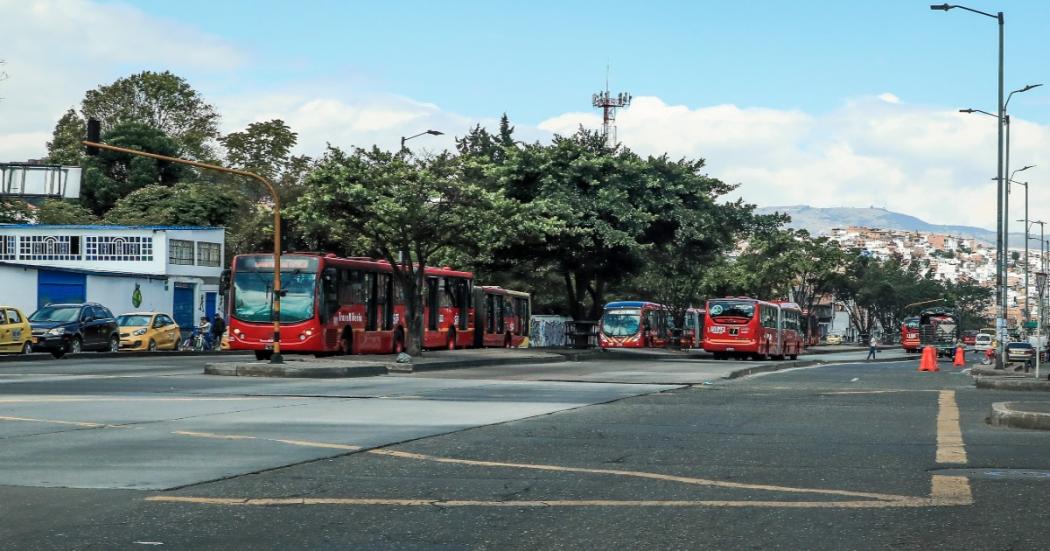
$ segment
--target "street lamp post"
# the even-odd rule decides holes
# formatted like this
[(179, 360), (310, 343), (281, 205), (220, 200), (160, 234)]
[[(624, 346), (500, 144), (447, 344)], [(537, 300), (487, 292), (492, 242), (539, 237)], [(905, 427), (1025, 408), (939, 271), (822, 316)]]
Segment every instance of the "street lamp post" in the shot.
[[(1044, 221), (1040, 220), (1035, 220), (1026, 225), (1027, 229), (1036, 224), (1040, 224), (1040, 256), (1039, 273), (1045, 272), (1045, 266), (1043, 265), (1044, 249), (1043, 245), (1044, 225)], [(1037, 284), (1037, 304), (1039, 311), (1040, 328), (1042, 328), (1042, 320), (1044, 311), (1042, 301), (1042, 292), (1038, 291), (1039, 287)], [(1028, 270), (1027, 263), (1027, 245), (1030, 239), (1027, 235), (1030, 232), (1026, 232), (1026, 284), (1027, 286), (1027, 274)], [(1028, 308), (1027, 299), (1026, 299), (1026, 309)], [(1026, 288), (1026, 298), (1028, 289)], [(1031, 315), (1029, 310), (1029, 319)]]
[(959, 5), (946, 4), (930, 5), (931, 10), (947, 11), (957, 8), (977, 14), (996, 19), (998, 24), (998, 134), (997, 157), (998, 199), (997, 219), (998, 241), (998, 260), (997, 281), (999, 289), (999, 313), (997, 323), (997, 331), (1000, 343), (999, 350), (1000, 354), (996, 367), (1001, 368), (1006, 346), (1005, 342), (1006, 314), (1006, 264), (1005, 253), (1007, 248), (1006, 241), (1005, 209), (1004, 154), (1004, 13), (998, 11), (996, 15)]
[(88, 155), (98, 155), (96, 151), (100, 149), (196, 167), (202, 169), (249, 177), (263, 184), (272, 195), (274, 203), (274, 261), (273, 284), (273, 306), (271, 315), (273, 323), (273, 352), (270, 358), (270, 363), (277, 364), (283, 363), (283, 357), (281, 353), (280, 316), (281, 281), (280, 277), (281, 265), (281, 230), (280, 197), (273, 183), (263, 176), (247, 171), (229, 168), (190, 160), (151, 153), (133, 149), (109, 145), (101, 143), (99, 121), (92, 119), (87, 124), (87, 140), (82, 140), (81, 144), (85, 146)]
[(401, 149), (402, 151), (406, 149), (405, 143), (409, 140), (425, 135), (430, 135), (437, 136), (445, 134), (440, 131), (431, 129), (411, 136), (406, 137), (402, 136), (401, 139)]

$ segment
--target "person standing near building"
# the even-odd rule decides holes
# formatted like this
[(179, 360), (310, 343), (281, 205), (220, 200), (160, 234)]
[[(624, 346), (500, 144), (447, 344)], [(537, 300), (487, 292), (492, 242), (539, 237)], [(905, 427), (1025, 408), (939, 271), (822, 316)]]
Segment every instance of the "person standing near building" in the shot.
[(868, 353), (867, 360), (871, 360), (875, 359), (876, 351), (877, 351), (878, 341), (877, 337), (873, 335), (870, 339), (869, 344), (869, 349)]
[(215, 313), (211, 328), (212, 340), (212, 348), (218, 348), (221, 344), (222, 338), (226, 329), (226, 325), (222, 317), (219, 313)]

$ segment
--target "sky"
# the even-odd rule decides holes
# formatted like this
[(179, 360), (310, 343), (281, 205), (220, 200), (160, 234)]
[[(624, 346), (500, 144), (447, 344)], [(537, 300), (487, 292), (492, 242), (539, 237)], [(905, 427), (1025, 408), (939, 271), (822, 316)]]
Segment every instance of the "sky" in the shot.
[[(326, 145), (396, 148), (400, 137), (433, 128), (447, 133), (409, 141), (414, 150), (445, 149), (475, 124), (492, 127), (507, 112), (521, 140), (533, 141), (600, 125), (600, 113), (590, 106), (591, 95), (604, 87), (607, 73), (611, 92), (630, 92), (635, 100), (617, 116), (620, 142), (639, 153), (706, 159), (708, 174), (740, 186), (735, 194), (760, 206), (789, 205), (882, 207), (939, 223), (995, 227), (995, 119), (958, 113), (961, 107), (995, 111), (997, 43), (996, 20), (959, 10), (931, 12), (928, 2), (889, 0), (875, 2), (807, 1), (560, 2), (458, 1), (180, 1), (0, 0), (4, 23), (0, 52), (8, 78), (0, 83), (0, 162), (40, 158), (56, 120), (89, 90), (141, 70), (169, 70), (187, 79), (222, 115), (222, 131), (236, 131), (255, 121), (282, 118), (300, 135), (298, 152), (318, 156)], [(1050, 84), (1012, 99), (1012, 166), (1038, 165), (1017, 178), (1031, 182), (1030, 218), (1050, 218), (1050, 112)], [(1044, 38), (1050, 3), (1037, 0), (1003, 0), (969, 7), (1006, 13), (1006, 91), (1050, 80), (1050, 58)], [(1012, 212), (1021, 212), (1023, 196), (1019, 187), (1012, 199)]]

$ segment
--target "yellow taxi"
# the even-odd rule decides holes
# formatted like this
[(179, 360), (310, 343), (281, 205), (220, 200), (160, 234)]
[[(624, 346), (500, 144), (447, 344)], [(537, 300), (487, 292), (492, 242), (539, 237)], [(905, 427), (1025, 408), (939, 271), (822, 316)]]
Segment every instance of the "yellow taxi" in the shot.
[(24, 354), (28, 354), (32, 352), (35, 342), (30, 325), (26, 317), (18, 308), (7, 306), (0, 306), (0, 352), (18, 352)]
[(153, 312), (135, 312), (121, 315), (117, 317), (120, 337), (120, 350), (148, 351), (165, 350), (177, 350), (181, 339), (181, 332), (176, 322), (168, 314)]

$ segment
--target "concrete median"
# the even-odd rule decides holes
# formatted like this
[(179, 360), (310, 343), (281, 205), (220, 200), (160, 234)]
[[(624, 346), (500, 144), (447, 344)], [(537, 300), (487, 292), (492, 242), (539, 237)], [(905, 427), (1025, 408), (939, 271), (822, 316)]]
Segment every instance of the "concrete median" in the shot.
[(991, 412), (987, 420), (990, 425), (1024, 429), (1050, 431), (1050, 402), (999, 402), (993, 404)]

